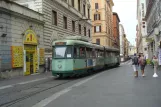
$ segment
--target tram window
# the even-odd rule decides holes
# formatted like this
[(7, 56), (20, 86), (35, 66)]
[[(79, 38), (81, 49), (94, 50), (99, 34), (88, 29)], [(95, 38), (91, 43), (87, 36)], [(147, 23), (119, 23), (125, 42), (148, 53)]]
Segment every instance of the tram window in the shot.
[(92, 49), (91, 48), (87, 48), (86, 51), (86, 57), (88, 58), (92, 58)]
[(55, 51), (54, 53), (55, 49), (53, 46), (52, 53), (52, 58), (54, 58), (54, 55)]
[(95, 58), (96, 58), (96, 51), (94, 49), (92, 52), (92, 57)]
[(99, 57), (103, 57), (103, 51), (99, 51)]
[(80, 56), (81, 58), (85, 58), (85, 48), (84, 47), (80, 47), (79, 52), (80, 50)]
[(74, 58), (79, 58), (79, 48), (75, 47), (74, 48)]
[(72, 48), (71, 47), (67, 47), (66, 53), (67, 57), (67, 58), (71, 58), (72, 56)]

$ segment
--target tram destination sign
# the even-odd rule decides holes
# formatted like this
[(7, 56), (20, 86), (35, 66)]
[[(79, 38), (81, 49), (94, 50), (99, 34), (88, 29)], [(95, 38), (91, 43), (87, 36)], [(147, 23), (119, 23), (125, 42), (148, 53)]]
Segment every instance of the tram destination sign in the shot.
[(55, 45), (66, 45), (66, 42), (56, 42)]

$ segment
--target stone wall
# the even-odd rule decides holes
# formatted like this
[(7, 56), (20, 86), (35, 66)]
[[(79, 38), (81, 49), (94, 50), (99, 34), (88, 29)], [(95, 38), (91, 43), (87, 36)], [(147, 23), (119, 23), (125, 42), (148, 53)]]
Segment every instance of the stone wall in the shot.
[[(10, 76), (23, 75), (23, 68), (12, 68), (11, 46), (21, 46), (23, 47), (24, 32), (29, 28), (35, 31), (36, 34), (40, 36), (38, 37), (39, 43), (38, 47), (43, 48), (44, 48), (44, 44), (43, 37), (44, 36), (43, 31), (44, 23), (42, 19), (42, 15), (34, 11), (12, 2), (6, 2), (2, 0), (1, 2), (0, 0), (0, 70), (1, 74), (0, 77), (7, 77), (7, 74), (10, 78)], [(1, 36), (4, 34), (6, 34), (6, 36)]]

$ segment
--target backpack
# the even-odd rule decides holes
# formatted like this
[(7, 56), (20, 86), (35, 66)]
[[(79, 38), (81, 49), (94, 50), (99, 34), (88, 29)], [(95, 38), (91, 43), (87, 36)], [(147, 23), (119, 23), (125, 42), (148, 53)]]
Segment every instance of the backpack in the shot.
[(142, 65), (146, 65), (146, 59), (142, 59), (141, 64)]
[(133, 59), (133, 64), (136, 65), (138, 64), (138, 59), (139, 58), (135, 57)]

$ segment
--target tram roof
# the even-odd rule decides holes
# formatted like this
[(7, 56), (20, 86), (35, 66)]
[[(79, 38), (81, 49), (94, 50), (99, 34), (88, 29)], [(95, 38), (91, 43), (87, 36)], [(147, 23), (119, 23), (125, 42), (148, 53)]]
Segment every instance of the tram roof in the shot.
[[(114, 48), (112, 48), (108, 47), (95, 44), (92, 44), (92, 43), (79, 40), (58, 40), (54, 41), (52, 45), (55, 46), (57, 42), (58, 43), (65, 43), (65, 45), (82, 45), (87, 46), (92, 48), (101, 49), (103, 50), (105, 48), (108, 52), (108, 50), (111, 51), (120, 51), (118, 49)], [(60, 44), (60, 46), (61, 46), (61, 45)]]

